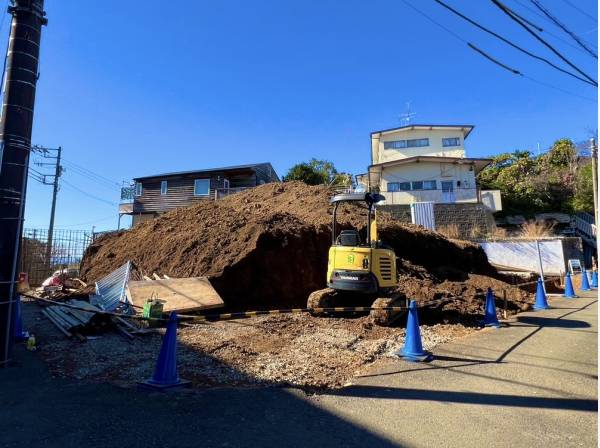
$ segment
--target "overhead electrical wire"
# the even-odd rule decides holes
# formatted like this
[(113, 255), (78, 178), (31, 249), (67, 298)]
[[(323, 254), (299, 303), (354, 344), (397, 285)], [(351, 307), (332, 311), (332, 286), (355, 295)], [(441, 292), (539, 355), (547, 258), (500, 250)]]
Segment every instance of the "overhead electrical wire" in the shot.
[(568, 0), (563, 0), (564, 2), (585, 16), (589, 18), (593, 21), (597, 23), (597, 19), (591, 15)]
[[(542, 32), (547, 35), (552, 37), (557, 40), (574, 49), (582, 53), (587, 54), (587, 52), (577, 45), (572, 44), (571, 42), (564, 38), (545, 29)], [(549, 23), (552, 23), (548, 18), (543, 15), (520, 0), (512, 0), (523, 8), (527, 10), (533, 14), (541, 18)]]
[(103, 222), (110, 220), (116, 219), (116, 215), (111, 215), (111, 216), (94, 220), (78, 223), (74, 224), (60, 225), (54, 226), (58, 228), (75, 227), (92, 224)]
[(116, 207), (118, 204), (98, 197), (85, 191), (74, 185), (62, 178), (61, 183), (62, 184), (69, 187), (70, 188), (75, 190), (82, 194), (91, 198), (97, 201)]
[(585, 42), (574, 33), (571, 31), (561, 22), (546, 8), (537, 0), (530, 0), (532, 4), (538, 8), (545, 15), (557, 26), (563, 30), (566, 33), (582, 48), (596, 59), (598, 59), (597, 53), (587, 46)]
[(115, 183), (91, 176), (90, 174), (75, 167), (70, 165), (66, 165), (67, 169), (68, 167), (67, 173), (74, 173), (90, 181), (94, 182), (98, 185), (107, 189), (114, 191), (119, 188)]
[(454, 37), (468, 46), (482, 56), (514, 74), (550, 88), (561, 91), (566, 94), (580, 98), (592, 102), (596, 102), (596, 100), (592, 98), (583, 96), (546, 83), (541, 82), (536, 79), (526, 75), (519, 71), (508, 66), (493, 58), (488, 54), (483, 52), (474, 45), (459, 35), (417, 8), (406, 0), (399, 0), (404, 4), (436, 25), (441, 28)]
[(521, 52), (533, 58), (541, 61), (549, 65), (555, 69), (588, 84), (593, 85), (593, 83), (575, 74), (556, 65), (547, 59), (532, 53), (525, 49), (484, 26), (455, 9), (441, 0), (434, 0), (434, 1), (458, 16), (485, 32), (492, 35)]
[(120, 187), (121, 184), (112, 179), (110, 179), (89, 169), (82, 166), (70, 160), (63, 157), (63, 161), (68, 165), (86, 173), (98, 179), (100, 179), (114, 186)]
[(509, 8), (502, 3), (498, 0), (491, 0), (494, 4), (512, 20), (514, 21), (522, 27), (536, 39), (548, 48), (556, 55), (562, 60), (566, 63), (572, 68), (589, 80), (593, 82), (596, 87), (598, 86), (597, 81), (593, 78), (580, 69), (574, 64), (564, 56), (550, 44), (540, 37), (525, 23)]

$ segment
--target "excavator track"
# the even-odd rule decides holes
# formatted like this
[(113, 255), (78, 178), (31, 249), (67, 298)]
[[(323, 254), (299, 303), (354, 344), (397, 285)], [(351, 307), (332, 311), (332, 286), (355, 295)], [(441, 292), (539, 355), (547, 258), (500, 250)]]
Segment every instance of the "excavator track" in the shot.
[[(327, 288), (315, 291), (310, 294), (307, 301), (307, 308), (326, 308), (334, 306), (334, 298), (336, 294), (335, 290), (331, 288)], [(311, 311), (311, 314), (315, 316), (321, 316), (327, 313), (323, 312)]]
[[(380, 326), (388, 326), (404, 315), (406, 311), (376, 310), (371, 310), (370, 316), (374, 324)], [(374, 308), (382, 308), (396, 306), (406, 306), (406, 299), (402, 294), (398, 294), (391, 297), (384, 297), (376, 299), (371, 306)]]

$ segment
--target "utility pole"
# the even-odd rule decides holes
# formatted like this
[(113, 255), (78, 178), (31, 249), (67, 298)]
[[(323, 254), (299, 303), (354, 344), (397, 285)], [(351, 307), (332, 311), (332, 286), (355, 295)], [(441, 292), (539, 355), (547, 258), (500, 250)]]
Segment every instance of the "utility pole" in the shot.
[(594, 219), (597, 227), (599, 223), (598, 218), (598, 189), (597, 156), (597, 147), (595, 139), (592, 137), (590, 140), (591, 151), (592, 165), (592, 172), (593, 190), (594, 212)]
[(10, 36), (5, 63), (4, 84), (4, 91), (0, 121), (0, 325), (0, 366), (5, 367), (10, 360), (12, 348), (12, 319), (13, 307), (16, 300), (17, 266), (19, 255), (25, 204), (25, 197), (31, 141), (36, 88), (38, 77), (41, 29), (47, 22), (43, 8), (45, 0), (12, 0), (8, 11), (12, 16)]
[(62, 147), (58, 146), (57, 150), (56, 163), (53, 186), (53, 194), (48, 232), (46, 254), (46, 259), (50, 268), (52, 264), (51, 262), (53, 239), (53, 235), (55, 216), (56, 202), (59, 184), (59, 178), (62, 172), (62, 168), (60, 164)]

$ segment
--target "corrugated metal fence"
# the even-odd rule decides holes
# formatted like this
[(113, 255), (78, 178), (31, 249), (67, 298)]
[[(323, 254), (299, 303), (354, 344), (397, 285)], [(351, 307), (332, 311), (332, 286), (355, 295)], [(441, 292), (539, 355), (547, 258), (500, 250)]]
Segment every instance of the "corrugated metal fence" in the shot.
[(412, 223), (419, 225), (431, 230), (435, 230), (434, 206), (433, 202), (417, 202), (410, 204)]

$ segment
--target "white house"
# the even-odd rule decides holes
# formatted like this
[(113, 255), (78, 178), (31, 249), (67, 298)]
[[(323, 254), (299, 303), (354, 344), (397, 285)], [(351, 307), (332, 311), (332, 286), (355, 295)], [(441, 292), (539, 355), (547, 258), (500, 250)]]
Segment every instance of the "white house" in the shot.
[(452, 203), (483, 203), (492, 211), (501, 211), (501, 200), (499, 190), (480, 191), (476, 183), (476, 175), (491, 162), (491, 159), (466, 157), (464, 143), (474, 127), (469, 125), (408, 125), (401, 127), (371, 132), (371, 164), (367, 173), (357, 176), (357, 182), (369, 190), (377, 190), (385, 195), (387, 205), (406, 204), (417, 202)]

